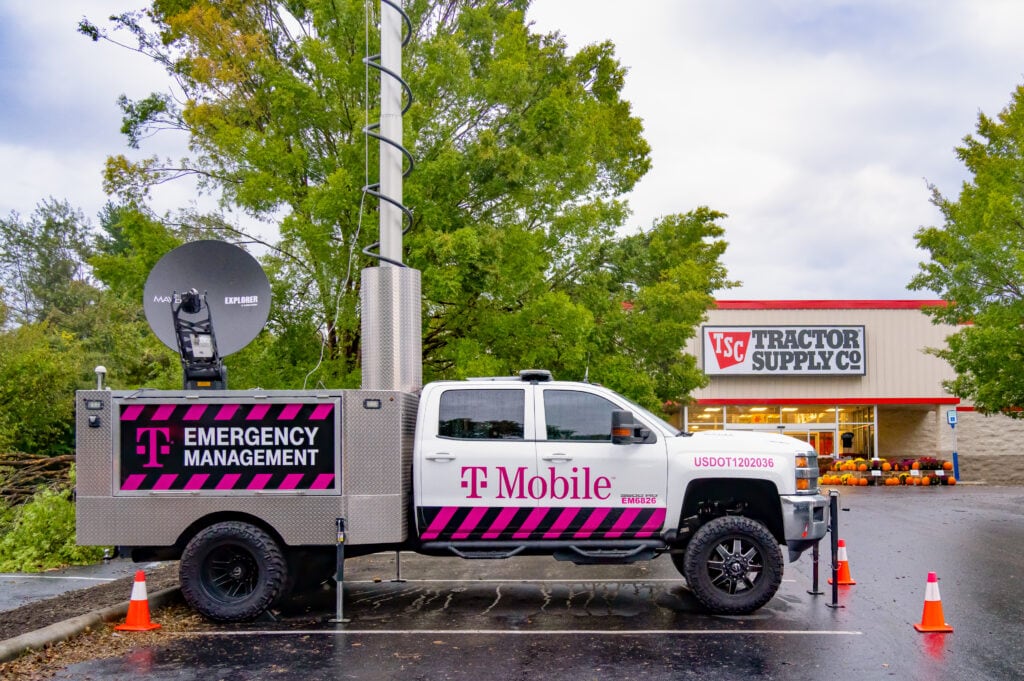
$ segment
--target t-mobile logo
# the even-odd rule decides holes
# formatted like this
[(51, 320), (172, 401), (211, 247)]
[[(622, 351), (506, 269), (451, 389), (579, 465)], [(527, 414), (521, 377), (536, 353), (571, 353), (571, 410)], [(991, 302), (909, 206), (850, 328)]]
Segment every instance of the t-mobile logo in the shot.
[(136, 429), (136, 454), (149, 457), (149, 461), (142, 466), (146, 468), (161, 468), (164, 466), (156, 460), (159, 455), (166, 455), (170, 453), (170, 429), (166, 427), (145, 427)]

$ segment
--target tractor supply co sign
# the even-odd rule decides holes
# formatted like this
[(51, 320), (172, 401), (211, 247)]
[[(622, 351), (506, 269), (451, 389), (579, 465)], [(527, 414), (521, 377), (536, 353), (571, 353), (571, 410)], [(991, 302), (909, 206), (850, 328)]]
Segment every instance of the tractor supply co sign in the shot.
[(704, 326), (702, 330), (702, 347), (703, 369), (708, 375), (862, 375), (866, 373), (865, 326)]
[(307, 492), (331, 493), (338, 488), (334, 453), (336, 440), (338, 402), (295, 402), (282, 403), (219, 403), (215, 404), (173, 403), (125, 404), (120, 407), (120, 460), (119, 493), (182, 491), (213, 494), (303, 490)]

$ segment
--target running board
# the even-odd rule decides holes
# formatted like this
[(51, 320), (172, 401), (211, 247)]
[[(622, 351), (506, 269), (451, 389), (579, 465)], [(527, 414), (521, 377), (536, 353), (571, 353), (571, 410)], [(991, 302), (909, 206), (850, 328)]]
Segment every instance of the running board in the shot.
[(595, 548), (585, 548), (573, 545), (563, 549), (556, 550), (552, 555), (556, 560), (569, 561), (579, 565), (600, 564), (623, 564), (651, 560), (657, 555), (654, 547), (649, 545), (642, 544), (629, 548), (611, 548), (607, 549)]
[(519, 546), (511, 549), (475, 550), (462, 550), (450, 544), (447, 549), (459, 557), (467, 559), (502, 559), (512, 557), (522, 552), (526, 546)]

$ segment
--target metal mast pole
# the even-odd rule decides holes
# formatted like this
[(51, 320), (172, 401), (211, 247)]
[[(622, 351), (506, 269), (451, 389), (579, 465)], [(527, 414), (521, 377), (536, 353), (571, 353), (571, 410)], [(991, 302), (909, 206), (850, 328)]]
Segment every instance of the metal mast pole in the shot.
[(402, 264), (403, 193), (402, 108), (403, 91), (401, 77), (403, 14), (399, 0), (380, 0), (381, 49), (380, 54), (380, 138), (380, 177), (380, 266), (362, 270), (361, 293), (362, 389), (367, 390), (385, 390), (417, 392), (422, 388), (421, 288), (420, 272)]
[[(380, 144), (379, 163), (380, 191), (383, 195), (391, 197), (401, 202), (403, 194), (402, 155), (398, 148), (403, 143), (402, 106), (402, 89), (399, 81), (402, 73), (402, 21), (398, 10), (382, 1), (380, 27), (381, 39), (380, 116), (380, 134), (395, 144)], [(381, 201), (379, 209), (380, 225), (380, 254), (385, 258), (397, 262), (402, 262), (402, 214), (399, 208), (387, 201)], [(384, 259), (381, 266), (393, 266)]]

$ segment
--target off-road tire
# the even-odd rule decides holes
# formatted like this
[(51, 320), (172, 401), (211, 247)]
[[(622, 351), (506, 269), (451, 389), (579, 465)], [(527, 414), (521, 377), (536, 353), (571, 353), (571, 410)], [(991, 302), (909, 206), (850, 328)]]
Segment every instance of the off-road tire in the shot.
[[(781, 583), (783, 572), (783, 558), (778, 543), (764, 525), (752, 519), (741, 516), (723, 516), (710, 521), (698, 529), (690, 541), (682, 560), (681, 571), (695, 597), (714, 614), (741, 615), (753, 612), (773, 598)], [(680, 561), (673, 555), (675, 566), (680, 569)]]
[(251, 620), (263, 613), (285, 593), (288, 572), (286, 558), (276, 541), (260, 528), (243, 522), (231, 521), (214, 524), (199, 532), (187, 545), (180, 560), (179, 577), (182, 594), (190, 606), (210, 620), (232, 622)]

